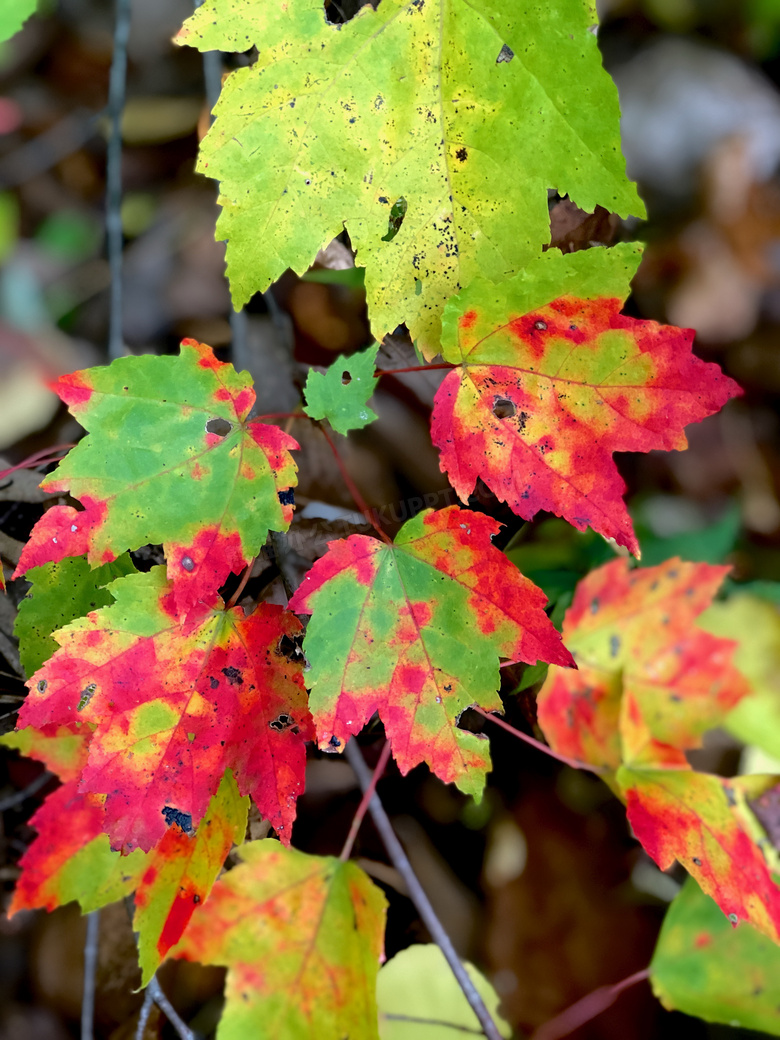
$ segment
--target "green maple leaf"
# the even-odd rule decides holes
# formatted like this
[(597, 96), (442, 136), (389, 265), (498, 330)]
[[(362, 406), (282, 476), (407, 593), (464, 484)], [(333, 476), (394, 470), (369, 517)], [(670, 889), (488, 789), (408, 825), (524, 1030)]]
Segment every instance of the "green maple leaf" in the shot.
[[(377, 340), (404, 321), (427, 357), (438, 352), (441, 313), (446, 299), (479, 274), (497, 282), (516, 274), (550, 238), (546, 190), (554, 188), (588, 211), (599, 205), (625, 216), (645, 212), (627, 177), (620, 151), (617, 94), (601, 63), (592, 27), (595, 16), (589, 0), (537, 0), (522, 5), (513, 0), (495, 0), (478, 6), (465, 0), (383, 0), (376, 11), (367, 4), (349, 24), (328, 24), (321, 0), (208, 0), (180, 31), (176, 41), (206, 50), (259, 48), (258, 61), (230, 75), (215, 111), (217, 121), (201, 146), (199, 171), (220, 181), (222, 211), (217, 236), (228, 241), (227, 264), (234, 302), (239, 306), (290, 268), (303, 274), (320, 248), (346, 228), (363, 268), (372, 327)], [(509, 221), (501, 197), (511, 192), (513, 219)]]
[(305, 387), (306, 404), (303, 410), (312, 418), (318, 420), (326, 418), (337, 432), (345, 435), (351, 430), (363, 428), (377, 418), (376, 413), (366, 406), (379, 380), (374, 376), (375, 362), (380, 344), (376, 344), (367, 350), (346, 359), (337, 359), (324, 374), (313, 371), (309, 372)]

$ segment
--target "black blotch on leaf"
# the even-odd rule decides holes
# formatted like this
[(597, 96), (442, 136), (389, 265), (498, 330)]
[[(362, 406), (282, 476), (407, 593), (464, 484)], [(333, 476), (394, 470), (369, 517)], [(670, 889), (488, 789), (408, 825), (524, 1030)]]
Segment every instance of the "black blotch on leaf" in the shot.
[(208, 433), (214, 434), (220, 437), (225, 437), (230, 433), (233, 427), (230, 422), (219, 416), (208, 421), (205, 428)]
[(201, 902), (201, 898), (197, 893), (193, 895), (192, 900), (195, 905), (199, 904)]
[(173, 807), (165, 806), (161, 811), (168, 826), (172, 826), (174, 824), (178, 825), (183, 832), (188, 834), (192, 832), (192, 818), (191, 814), (183, 812)]
[(279, 502), (283, 505), (294, 505), (295, 502), (294, 491), (291, 487), (290, 489), (285, 489), (278, 492), (278, 496)]
[(236, 667), (231, 666), (221, 669), (222, 672), (231, 686), (238, 685), (242, 685), (244, 681), (243, 675)]
[(468, 150), (464, 147), (462, 147), (457, 150), (455, 154), (457, 159), (461, 162), (465, 162), (468, 157)]
[(341, 741), (333, 734), (329, 741), (330, 747), (337, 748), (341, 746)]

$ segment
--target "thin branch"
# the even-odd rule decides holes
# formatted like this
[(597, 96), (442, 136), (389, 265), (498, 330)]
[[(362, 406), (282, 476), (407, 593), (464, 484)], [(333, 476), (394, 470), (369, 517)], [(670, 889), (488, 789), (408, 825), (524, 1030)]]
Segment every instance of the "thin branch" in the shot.
[(135, 1040), (143, 1040), (144, 1034), (154, 1001), (152, 991), (148, 985), (144, 994), (144, 1000), (140, 1012), (135, 1034)]
[[(184, 1022), (173, 1007), (161, 987), (155, 975), (153, 975), (147, 987), (147, 993), (151, 992), (151, 998), (168, 1019), (181, 1040), (195, 1040), (195, 1035)], [(136, 1033), (137, 1039), (140, 1034)]]
[(350, 857), (354, 843), (366, 812), (379, 780), (383, 775), (389, 759), (391, 748), (390, 741), (386, 739), (369, 785), (365, 790), (356, 812), (339, 858), (342, 862), (346, 862)]
[(296, 580), (297, 576), (290, 564), (289, 558), (291, 550), (286, 534), (282, 532), (270, 532), (270, 539), (275, 561), (280, 574), (288, 601), (292, 598), (296, 588)]
[(59, 456), (65, 453), (76, 445), (72, 443), (58, 445), (38, 451), (19, 463), (0, 471), (0, 480), (19, 470), (35, 468), (37, 466), (60, 460), (54, 456)]
[(359, 490), (352, 479), (345, 466), (332, 439), (324, 425), (320, 423), (320, 428), (332, 452), (343, 479), (358, 509), (384, 542), (389, 545), (394, 544), (378, 523), (372, 509), (368, 506)]
[(111, 361), (123, 355), (122, 300), (123, 234), (121, 213), (122, 191), (122, 115), (124, 110), (127, 63), (127, 44), (130, 30), (131, 0), (116, 0), (112, 65), (110, 73), (108, 110), (110, 121), (110, 128), (107, 153), (106, 192), (106, 219), (107, 247), (111, 278), (108, 355)]
[(374, 376), (382, 378), (382, 376), (417, 372), (424, 372), (438, 370), (450, 370), (460, 366), (449, 363), (437, 363), (435, 364), (429, 364), (390, 369), (375, 369)]
[[(446, 932), (416, 876), (377, 794), (375, 791), (369, 803), (369, 810), (391, 860), (406, 884), (410, 897), (434, 941), (440, 948), (488, 1040), (501, 1040), (501, 1035), (474, 984), (460, 960)], [(362, 789), (367, 791), (372, 779), (371, 772), (365, 762), (356, 742), (350, 740), (345, 749), (346, 757), (358, 777)]]
[(603, 775), (608, 771), (604, 768), (586, 763), (557, 752), (547, 745), (541, 742), (517, 729), (503, 719), (484, 710), (478, 706), (472, 705), (472, 709), (483, 717), (547, 755), (573, 768), (592, 772), (597, 775)]
[(532, 1040), (560, 1040), (610, 1007), (624, 990), (649, 977), (650, 972), (648, 968), (631, 975), (615, 985), (599, 987), (538, 1028), (532, 1036)]
[(381, 1018), (390, 1021), (406, 1022), (428, 1026), (432, 1026), (443, 1027), (449, 1030), (461, 1032), (474, 1036), (484, 1036), (482, 1030), (443, 1020), (420, 1017), (400, 1014), (386, 1013), (382, 1013)]
[(47, 771), (44, 771), (22, 790), (18, 791), (4, 799), (0, 803), (0, 814), (22, 803), (28, 798), (32, 796), (54, 778), (53, 774)]
[(87, 916), (87, 931), (84, 949), (84, 982), (81, 1015), (81, 1040), (93, 1040), (94, 1034), (94, 1012), (98, 955), (99, 921), (100, 910), (95, 910)]
[(251, 575), (251, 572), (257, 557), (254, 555), (247, 565), (244, 571), (239, 584), (226, 606), (226, 610), (234, 607), (241, 595)]

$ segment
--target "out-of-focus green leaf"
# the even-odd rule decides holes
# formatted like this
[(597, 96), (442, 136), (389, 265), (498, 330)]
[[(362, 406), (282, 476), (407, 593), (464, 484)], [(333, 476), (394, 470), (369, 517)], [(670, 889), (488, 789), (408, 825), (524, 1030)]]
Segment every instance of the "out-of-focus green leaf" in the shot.
[(780, 1035), (780, 947), (743, 921), (734, 927), (712, 899), (704, 894), (690, 877), (670, 906), (664, 921), (651, 965), (651, 982), (656, 995), (666, 1007), (713, 1022)]
[(676, 556), (691, 562), (714, 564), (721, 564), (736, 545), (741, 525), (741, 513), (738, 503), (731, 503), (721, 518), (714, 523), (697, 527), (664, 537), (655, 534), (647, 521), (646, 514), (648, 507), (646, 503), (632, 510), (635, 517), (635, 526), (642, 552), (642, 566), (654, 566)]
[[(435, 944), (413, 945), (397, 954), (381, 968), (377, 981), (377, 995), (380, 1040), (460, 1040), (468, 1034), (482, 1035), (479, 1022), (458, 984), (440, 949)], [(503, 1037), (510, 1037), (512, 1032), (507, 1022), (498, 1014), (499, 997), (485, 977), (472, 964), (466, 964), (466, 969)]]
[(0, 43), (7, 40), (20, 30), (25, 21), (35, 12), (37, 0), (0, 0)]
[(365, 267), (352, 267), (343, 269), (318, 269), (310, 270), (301, 277), (303, 281), (322, 284), (333, 284), (355, 289), (363, 289), (365, 285)]

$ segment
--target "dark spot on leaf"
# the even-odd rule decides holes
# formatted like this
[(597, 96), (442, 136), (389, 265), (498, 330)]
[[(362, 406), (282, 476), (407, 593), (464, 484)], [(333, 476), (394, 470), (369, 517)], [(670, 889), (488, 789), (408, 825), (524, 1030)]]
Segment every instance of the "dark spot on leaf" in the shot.
[(612, 635), (610, 638), (610, 654), (612, 657), (616, 657), (620, 649), (621, 642), (620, 637), (616, 635)]
[(97, 687), (95, 683), (89, 683), (81, 692), (79, 701), (76, 710), (81, 711), (88, 705), (96, 691)]
[(337, 748), (341, 746), (341, 741), (333, 734), (329, 741), (330, 747)]
[(213, 676), (209, 678), (209, 682), (211, 689), (216, 689), (219, 685), (219, 680)]
[(295, 500), (293, 488), (289, 488), (278, 492), (278, 496), (279, 502), (283, 505), (294, 505)]
[(195, 564), (193, 560), (190, 556), (185, 555), (181, 561), (181, 565), (184, 570), (188, 572), (192, 572), (195, 568)]
[(595, 615), (598, 611), (600, 606), (598, 598), (594, 598), (591, 603), (590, 608), (590, 614)]
[(508, 45), (504, 44), (501, 49), (495, 63), (501, 63), (510, 62), (514, 56), (514, 52)]
[(504, 398), (495, 398), (492, 408), (493, 414), (500, 419), (513, 417), (516, 413), (516, 408), (512, 401)]
[(456, 152), (456, 158), (461, 162), (465, 162), (468, 157), (468, 150), (464, 147), (460, 147)]
[(244, 681), (242, 673), (236, 668), (232, 666), (229, 666), (221, 670), (231, 686), (242, 685)]
[(195, 905), (198, 905), (201, 901), (201, 897), (197, 893), (193, 895), (192, 900)]
[(230, 422), (219, 416), (208, 421), (205, 428), (208, 433), (214, 434), (220, 437), (225, 437), (230, 433), (233, 427)]
[(175, 824), (178, 825), (183, 832), (188, 834), (192, 832), (192, 818), (191, 814), (183, 812), (173, 807), (165, 806), (161, 811), (168, 826)]
[(702, 865), (702, 861), (697, 857), (693, 857), (692, 861), (696, 866), (700, 866)]

